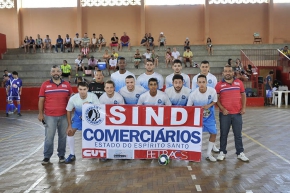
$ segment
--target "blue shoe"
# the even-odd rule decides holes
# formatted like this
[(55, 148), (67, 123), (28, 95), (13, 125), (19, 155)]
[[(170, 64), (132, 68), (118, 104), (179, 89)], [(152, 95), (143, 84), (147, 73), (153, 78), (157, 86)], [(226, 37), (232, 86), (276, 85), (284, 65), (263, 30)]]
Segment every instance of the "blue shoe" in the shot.
[(70, 163), (76, 160), (76, 159), (75, 155), (71, 155), (71, 153), (68, 157), (68, 158), (65, 159), (65, 163), (68, 164), (66, 163)]

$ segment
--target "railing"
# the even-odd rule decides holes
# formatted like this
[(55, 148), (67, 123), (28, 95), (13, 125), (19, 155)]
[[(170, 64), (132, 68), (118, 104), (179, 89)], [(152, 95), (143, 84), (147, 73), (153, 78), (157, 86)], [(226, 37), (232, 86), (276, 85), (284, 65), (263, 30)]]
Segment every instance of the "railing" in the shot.
[(284, 73), (288, 73), (288, 80), (290, 80), (290, 58), (281, 51), (282, 50), (277, 49), (279, 53), (279, 65), (283, 67), (283, 71)]
[(1, 34), (0, 32), (0, 59), (4, 58), (2, 56), (2, 55), (7, 52), (6, 37), (6, 35), (5, 34)]
[(277, 60), (278, 61), (280, 57), (279, 52), (277, 52), (277, 49), (244, 49), (242, 50), (241, 50), (248, 58), (250, 60), (254, 63), (256, 67), (263, 66), (278, 66)]

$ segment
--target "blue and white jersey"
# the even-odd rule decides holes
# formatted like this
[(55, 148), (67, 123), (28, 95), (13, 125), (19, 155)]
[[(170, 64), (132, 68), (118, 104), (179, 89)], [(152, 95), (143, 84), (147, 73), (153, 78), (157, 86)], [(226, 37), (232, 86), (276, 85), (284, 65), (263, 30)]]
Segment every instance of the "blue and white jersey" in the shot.
[(148, 84), (148, 80), (151, 78), (156, 78), (158, 82), (158, 89), (160, 90), (162, 89), (164, 85), (164, 81), (163, 76), (156, 72), (152, 73), (154, 74), (148, 75), (145, 73), (141, 74), (137, 79), (136, 83), (137, 85), (141, 85), (143, 87), (148, 91), (149, 89)]
[(66, 109), (67, 111), (71, 111), (74, 109), (75, 109), (73, 118), (72, 119), (73, 122), (80, 122), (83, 120), (81, 119), (82, 113), (82, 105), (86, 103), (94, 104), (96, 105), (100, 104), (98, 97), (93, 93), (89, 92), (87, 94), (87, 98), (82, 100), (78, 92), (77, 94), (76, 94), (71, 97), (68, 102)]
[(129, 92), (126, 86), (122, 87), (119, 91), (119, 92), (123, 97), (126, 105), (127, 104), (137, 104), (139, 99), (140, 95), (147, 91), (146, 89), (139, 85), (135, 85), (135, 87), (134, 91), (130, 92), (130, 90)]
[(179, 93), (176, 92), (174, 88), (175, 87), (172, 87), (166, 88), (165, 92), (169, 98), (172, 104), (172, 105), (179, 106), (186, 106), (187, 104), (188, 98), (191, 92), (191, 89), (184, 86), (183, 86)]
[[(168, 88), (173, 86), (172, 81), (173, 83), (172, 79), (175, 74), (173, 73), (169, 75), (168, 75), (165, 80), (166, 88)], [(189, 88), (190, 88), (190, 79), (188, 75), (183, 73), (180, 74), (183, 76), (183, 85)]]
[(8, 80), (10, 88), (10, 89), (8, 93), (9, 96), (19, 96), (19, 92), (21, 87), (22, 87), (22, 80), (18, 78), (16, 79), (12, 79)]
[[(217, 94), (215, 89), (210, 87), (207, 87), (207, 91), (204, 93), (202, 93), (198, 90), (200, 89), (196, 89), (190, 94), (188, 99), (187, 106), (204, 106), (209, 104), (213, 102), (217, 102)], [(215, 123), (214, 106), (211, 106), (208, 110), (204, 109), (203, 114), (203, 124), (212, 125), (216, 124)]]
[(123, 97), (118, 93), (115, 90), (114, 93), (113, 97), (109, 98), (106, 92), (102, 94), (100, 98), (99, 99), (101, 104), (125, 104), (124, 101)]
[(148, 91), (142, 94), (139, 99), (137, 104), (140, 105), (164, 105), (171, 106), (171, 103), (168, 97), (164, 92), (157, 90), (157, 94), (153, 97), (150, 95), (150, 91)]
[[(208, 73), (206, 77), (207, 77), (207, 86), (212, 88), (216, 88), (215, 87), (217, 83), (217, 79), (213, 74), (209, 73)], [(196, 75), (195, 75), (192, 80), (192, 91), (196, 89), (197, 88), (198, 88), (197, 82), (197, 78), (200, 74), (200, 73)]]
[(125, 79), (128, 75), (132, 75), (134, 78), (135, 79), (136, 79), (134, 74), (126, 70), (127, 71), (123, 74), (120, 74), (119, 71), (115, 72), (112, 74), (111, 75), (111, 79), (115, 84), (115, 91), (117, 92), (123, 87), (126, 85), (125, 80)]

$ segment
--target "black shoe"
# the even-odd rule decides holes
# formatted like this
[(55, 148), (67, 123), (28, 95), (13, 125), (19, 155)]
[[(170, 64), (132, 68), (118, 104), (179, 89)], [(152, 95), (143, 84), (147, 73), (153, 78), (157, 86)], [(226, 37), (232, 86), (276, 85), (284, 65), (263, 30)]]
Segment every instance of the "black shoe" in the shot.
[(64, 163), (65, 161), (65, 157), (63, 156), (59, 156), (59, 163)]
[(21, 113), (18, 113), (18, 116), (22, 116)]
[(46, 165), (50, 163), (50, 158), (44, 158), (42, 161), (42, 165)]
[(9, 115), (10, 114), (6, 113), (6, 117), (9, 117)]

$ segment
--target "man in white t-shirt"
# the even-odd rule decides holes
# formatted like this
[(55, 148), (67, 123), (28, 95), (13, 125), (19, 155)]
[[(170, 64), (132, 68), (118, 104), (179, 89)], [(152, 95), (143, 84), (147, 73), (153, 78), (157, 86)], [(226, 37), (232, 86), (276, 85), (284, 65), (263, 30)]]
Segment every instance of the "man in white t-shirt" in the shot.
[(165, 81), (166, 87), (167, 88), (171, 87), (172, 85), (173, 87), (172, 80), (172, 79), (175, 74), (179, 74), (183, 76), (183, 85), (186, 87), (190, 88), (190, 79), (188, 75), (181, 72), (182, 68), (182, 64), (181, 60), (176, 59), (173, 63), (172, 68), (174, 72), (166, 77)]
[(109, 64), (108, 71), (110, 76), (110, 72), (112, 69), (115, 73), (116, 72), (117, 62), (117, 58), (114, 57), (114, 55), (111, 55), (111, 58), (109, 60)]
[(126, 105), (127, 104), (131, 104), (131, 105), (139, 103), (138, 102), (138, 98), (139, 100), (140, 95), (147, 91), (146, 89), (139, 85), (135, 85), (135, 79), (132, 75), (128, 75), (125, 80), (126, 82), (126, 86), (122, 87), (119, 91), (119, 92), (123, 97)]
[(197, 81), (197, 77), (201, 74), (205, 75), (207, 78), (207, 86), (210, 87), (215, 88), (215, 87), (217, 83), (217, 79), (214, 75), (209, 72), (210, 70), (210, 66), (208, 61), (202, 61), (200, 67), (201, 72), (193, 77), (192, 82), (192, 91), (196, 89), (198, 86)]
[(181, 60), (180, 54), (179, 51), (176, 50), (176, 47), (174, 47), (172, 52), (171, 53), (172, 58), (173, 56), (173, 60), (177, 59)]
[(168, 88), (166, 88), (165, 92), (169, 98), (172, 104), (172, 105), (179, 106), (186, 106), (191, 89), (187, 87), (183, 86), (183, 81), (184, 83), (183, 76), (179, 74), (175, 74), (172, 79), (172, 82), (173, 86)]
[(158, 89), (161, 90), (162, 90), (164, 85), (164, 81), (163, 76), (156, 72), (154, 72), (155, 65), (154, 65), (152, 60), (147, 58), (145, 66), (146, 72), (140, 75), (137, 79), (137, 80), (136, 84), (139, 85), (143, 86), (146, 90), (149, 90), (148, 83), (149, 79), (152, 78), (156, 78), (158, 82)]
[(83, 71), (83, 76), (85, 76), (85, 67), (83, 61), (82, 55), (80, 53), (77, 58), (76, 60), (75, 58), (75, 65), (76, 73), (76, 77), (78, 77), (78, 71)]
[[(87, 103), (96, 105), (100, 104), (98, 97), (93, 93), (89, 92), (88, 91), (88, 84), (85, 82), (79, 82), (77, 86), (78, 90), (78, 93), (72, 96), (69, 100), (66, 108), (67, 112), (67, 119), (68, 123), (67, 134), (67, 142), (69, 146), (70, 151), (70, 155), (66, 158), (65, 163), (70, 163), (76, 160), (75, 151), (75, 142), (74, 135), (77, 130), (82, 130), (82, 106)], [(91, 119), (96, 118), (96, 114), (92, 112)], [(74, 109), (74, 114), (72, 118), (72, 112)]]
[(144, 63), (146, 64), (147, 59), (151, 59), (152, 52), (151, 54), (150, 49), (147, 49), (147, 52), (143, 54), (143, 58), (145, 58)]
[(158, 80), (155, 78), (150, 78), (148, 81), (148, 83), (149, 91), (148, 91), (144, 93), (140, 96), (137, 104), (140, 105), (159, 105), (157, 106), (164, 105), (171, 106), (171, 103), (167, 95), (163, 92), (159, 90), (158, 89)]
[(193, 91), (189, 96), (187, 104), (187, 106), (201, 106), (203, 109), (203, 132), (209, 132), (210, 136), (208, 146), (206, 159), (210, 161), (215, 162), (216, 160), (217, 159), (212, 156), (211, 151), (213, 151), (213, 147), (215, 146), (215, 143), (217, 132), (215, 117), (214, 112), (214, 105), (216, 104), (217, 100), (217, 94), (215, 89), (211, 87), (207, 86), (207, 79), (205, 75), (202, 74), (197, 77), (197, 80), (198, 88)]
[(117, 71), (112, 74), (111, 75), (111, 79), (115, 84), (115, 91), (118, 92), (122, 87), (126, 85), (125, 80), (125, 79), (128, 75), (132, 75), (135, 79), (135, 75), (134, 74), (130, 72), (125, 69), (126, 67), (126, 61), (124, 57), (120, 57), (118, 63), (119, 71)]
[(105, 93), (103, 93), (99, 99), (101, 104), (125, 104), (123, 98), (119, 93), (115, 92), (115, 85), (113, 81), (111, 80), (109, 80), (105, 82), (104, 90), (105, 88)]
[(76, 37), (74, 38), (74, 42), (72, 50), (73, 53), (75, 48), (75, 47), (79, 47), (81, 53), (81, 47), (82, 39), (80, 38), (78, 33), (76, 33)]

